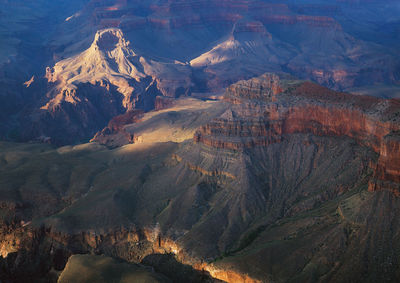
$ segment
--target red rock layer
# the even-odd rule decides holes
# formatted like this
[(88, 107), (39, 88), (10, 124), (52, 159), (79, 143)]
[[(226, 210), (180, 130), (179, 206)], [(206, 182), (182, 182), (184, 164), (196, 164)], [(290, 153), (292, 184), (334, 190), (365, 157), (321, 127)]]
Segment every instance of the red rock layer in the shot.
[[(134, 29), (142, 27), (144, 23), (154, 28), (166, 29), (175, 28), (184, 28), (188, 26), (195, 27), (200, 25), (218, 23), (231, 25), (243, 17), (247, 14), (251, 14), (256, 19), (266, 24), (283, 24), (288, 25), (305, 24), (311, 26), (340, 28), (340, 26), (333, 18), (324, 16), (294, 15), (286, 4), (272, 3), (267, 3), (255, 1), (237, 1), (233, 0), (215, 1), (195, 1), (171, 2), (159, 5), (149, 5), (151, 13), (148, 17), (138, 17), (135, 19), (129, 19), (136, 17), (136, 10), (133, 5), (122, 1), (92, 1), (88, 7), (94, 10), (92, 17), (94, 23), (99, 25), (104, 28), (111, 27), (130, 28)], [(335, 8), (327, 7), (329, 11)], [(314, 9), (321, 8), (317, 5)]]
[(249, 81), (241, 81), (228, 87), (227, 91), (227, 95), (225, 95), (225, 100), (235, 104), (241, 104), (244, 99), (248, 99), (269, 100), (273, 102), (276, 101), (276, 95), (282, 92), (283, 90), (281, 85), (279, 76), (275, 75), (264, 75), (259, 78), (256, 78)]
[[(57, 231), (51, 228), (42, 226), (41, 228), (25, 227), (20, 226), (9, 231), (4, 231), (0, 230), (0, 241), (0, 255), (7, 256), (9, 251), (13, 252), (20, 250), (31, 251), (38, 243), (47, 241), (51, 243), (51, 250), (63, 250), (67, 260), (69, 255), (79, 253), (85, 253), (102, 252), (105, 250), (112, 251), (113, 256), (130, 262), (139, 263), (147, 256), (153, 254), (175, 254), (177, 260), (182, 263), (189, 265), (198, 270), (209, 272), (212, 277), (231, 283), (238, 282), (257, 283), (262, 281), (250, 277), (246, 274), (242, 274), (228, 267), (224, 268), (207, 263), (186, 253), (184, 249), (177, 242), (170, 238), (162, 235), (158, 227), (147, 227), (140, 229), (133, 227), (126, 228), (124, 227), (109, 229), (102, 232), (94, 231), (83, 231), (74, 233)], [(45, 247), (42, 247), (44, 253), (46, 253)], [(127, 246), (129, 242), (129, 248), (122, 248)]]
[(291, 15), (264, 15), (256, 18), (265, 24), (283, 24), (288, 25), (305, 24), (309, 26), (330, 28), (341, 29), (341, 25), (332, 18), (324, 16), (320, 16), (298, 15), (293, 16)]
[(137, 109), (135, 110), (127, 111), (125, 114), (119, 115), (111, 119), (107, 127), (114, 131), (117, 131), (122, 129), (124, 125), (125, 125), (137, 122), (142, 118), (143, 112), (142, 110)]
[(376, 172), (376, 178), (383, 180), (389, 180), (395, 182), (400, 183), (400, 138), (393, 136), (388, 136), (383, 140), (380, 150), (380, 157), (377, 165)]
[(258, 21), (248, 21), (246, 22), (237, 22), (234, 28), (234, 35), (241, 33), (256, 33), (261, 34), (269, 38), (272, 38), (272, 34), (268, 33), (266, 29), (262, 23)]
[(300, 13), (308, 13), (306, 14), (315, 13), (322, 13), (335, 14), (339, 12), (340, 12), (340, 7), (336, 5), (326, 4), (322, 5), (318, 4), (298, 4), (295, 6), (297, 11)]
[[(378, 121), (359, 110), (334, 108), (318, 105), (308, 105), (287, 107), (270, 105), (270, 107), (266, 108), (259, 120), (241, 119), (229, 120), (220, 118), (200, 128), (195, 137), (195, 141), (200, 142), (216, 147), (235, 149), (243, 148), (256, 145), (266, 145), (282, 140), (281, 136), (286, 134), (303, 133), (309, 133), (320, 136), (347, 136), (355, 139), (360, 143), (371, 147), (374, 151), (379, 152), (385, 136), (393, 131), (400, 129), (399, 124), (390, 122), (384, 122)], [(251, 142), (243, 142), (243, 137), (248, 137), (253, 138)], [(223, 139), (233, 137), (239, 137), (235, 142)]]
[[(115, 117), (111, 119), (107, 127), (97, 133), (90, 142), (97, 142), (101, 144), (115, 146), (119, 146), (123, 144), (131, 143), (135, 142), (135, 136), (125, 131), (125, 125), (137, 122), (142, 118), (143, 112), (142, 110), (132, 110), (120, 115)], [(123, 140), (122, 144), (114, 141), (116, 139)]]
[(352, 138), (360, 144), (369, 147), (379, 155), (378, 163), (371, 165), (374, 170), (374, 179), (370, 181), (369, 190), (389, 189), (400, 193), (400, 100), (387, 100), (364, 96), (357, 96), (333, 91), (309, 82), (285, 85), (280, 82), (279, 77), (272, 75), (265, 76), (248, 81), (242, 81), (228, 88), (226, 96), (226, 100), (236, 104), (231, 113), (227, 113), (200, 128), (194, 135), (194, 141), (211, 147), (237, 150), (257, 146), (265, 146), (282, 141), (285, 135), (300, 133), (307, 133), (319, 136), (335, 137), (346, 136)]
[(157, 111), (169, 108), (173, 106), (175, 101), (173, 98), (161, 96), (157, 96), (155, 100), (155, 105), (154, 107), (156, 111)]
[(396, 196), (400, 197), (400, 139), (399, 135), (390, 135), (385, 137), (381, 145), (379, 153), (379, 158), (377, 164), (371, 164), (371, 166), (374, 170), (374, 178), (370, 180), (368, 189), (371, 191), (388, 190), (395, 194)]

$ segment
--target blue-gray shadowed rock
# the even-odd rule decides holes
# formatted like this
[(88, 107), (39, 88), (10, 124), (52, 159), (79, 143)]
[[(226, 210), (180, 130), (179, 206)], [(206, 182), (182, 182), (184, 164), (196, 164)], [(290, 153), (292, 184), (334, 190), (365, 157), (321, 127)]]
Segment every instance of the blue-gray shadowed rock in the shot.
[[(49, 140), (57, 144), (75, 143), (90, 140), (96, 132), (105, 127), (111, 118), (137, 107), (146, 111), (153, 109), (157, 95), (173, 97), (185, 96), (195, 93), (218, 93), (230, 84), (269, 72), (283, 71), (304, 79), (309, 79), (332, 88), (366, 93), (364, 88), (372, 86), (368, 94), (385, 97), (395, 97), (395, 87), (399, 82), (399, 7), (396, 1), (274, 1), (142, 1), (68, 1), (11, 2), (4, 0), (0, 2), (0, 39), (3, 43), (0, 52), (0, 100), (2, 105), (0, 133), (3, 138), (22, 141), (33, 140)], [(103, 50), (104, 46), (112, 45), (116, 35), (124, 43), (111, 46), (113, 50)], [(97, 47), (96, 34), (107, 44)]]

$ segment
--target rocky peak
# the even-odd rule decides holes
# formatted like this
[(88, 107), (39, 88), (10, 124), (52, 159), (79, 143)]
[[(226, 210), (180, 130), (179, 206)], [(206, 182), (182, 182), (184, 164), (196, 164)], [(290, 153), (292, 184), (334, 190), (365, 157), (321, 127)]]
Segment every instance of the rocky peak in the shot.
[(225, 98), (229, 101), (233, 102), (238, 99), (257, 99), (267, 101), (276, 101), (275, 96), (283, 91), (284, 87), (281, 81), (281, 78), (278, 74), (267, 73), (259, 77), (249, 80), (243, 80), (236, 83), (227, 88), (227, 90), (225, 94)]
[(240, 20), (235, 23), (231, 32), (227, 38), (207, 52), (194, 59), (190, 62), (192, 66), (196, 67), (208, 65), (214, 65), (239, 59), (240, 60), (244, 58), (249, 59), (250, 56), (252, 61), (256, 57), (258, 62), (261, 58), (268, 57), (272, 53), (270, 49), (272, 36), (266, 29), (264, 25), (258, 21)]
[[(81, 129), (80, 135), (86, 138), (106, 126), (105, 122), (114, 116), (135, 109), (150, 110), (155, 108), (155, 97), (161, 95), (173, 97), (187, 93), (191, 85), (189, 67), (184, 64), (169, 61), (160, 62), (146, 59), (136, 54), (131, 48), (130, 43), (125, 37), (121, 29), (115, 28), (107, 28), (96, 32), (92, 43), (89, 48), (74, 56), (57, 62), (53, 68), (47, 67), (46, 72), (46, 77), (49, 83), (47, 97), (40, 106), (42, 117), (41, 123), (48, 123), (54, 126), (54, 130), (49, 126), (39, 130), (46, 136), (52, 136), (55, 128), (59, 128), (61, 119), (68, 129)], [(52, 118), (57, 116), (59, 120), (53, 124), (53, 119), (45, 118), (48, 111)], [(87, 119), (98, 115), (98, 119)], [(73, 122), (77, 127), (71, 126)], [(71, 117), (78, 117), (72, 120)], [(97, 109), (102, 109), (100, 113)], [(104, 109), (114, 109), (109, 111)]]
[(105, 52), (109, 52), (114, 50), (118, 48), (129, 48), (129, 46), (130, 42), (125, 40), (123, 33), (120, 29), (116, 28), (109, 28), (103, 30), (97, 31), (94, 40), (92, 44), (92, 47), (96, 48), (96, 47), (101, 51)]
[(245, 20), (240, 20), (235, 23), (235, 24), (232, 30), (232, 34), (233, 38), (239, 38), (239, 40), (241, 36), (248, 35), (259, 35), (264, 37), (265, 36), (269, 38), (272, 38), (272, 36), (267, 30), (263, 24), (259, 21)]
[(67, 87), (72, 89), (72, 85), (89, 82), (93, 84), (97, 82), (108, 82), (118, 87), (119, 92), (125, 96), (130, 95), (134, 89), (130, 85), (128, 80), (132, 79), (139, 81), (147, 76), (140, 69), (143, 67), (137, 65), (135, 61), (140, 61), (140, 57), (135, 59), (136, 55), (129, 47), (129, 42), (125, 40), (121, 29), (109, 28), (97, 32), (90, 48), (75, 56), (58, 62), (52, 69), (47, 68), (46, 73), (46, 77), (49, 82), (59, 82), (59, 88), (63, 89)]

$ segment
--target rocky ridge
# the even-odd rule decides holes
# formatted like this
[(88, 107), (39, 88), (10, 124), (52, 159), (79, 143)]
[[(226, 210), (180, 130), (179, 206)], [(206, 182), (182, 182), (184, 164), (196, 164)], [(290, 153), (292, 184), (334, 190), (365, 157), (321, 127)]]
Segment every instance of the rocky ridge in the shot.
[[(152, 60), (148, 60), (134, 52), (120, 29), (114, 28), (108, 28), (97, 32), (91, 45), (88, 49), (79, 54), (56, 63), (54, 67), (46, 69), (47, 89), (46, 97), (39, 99), (36, 104), (40, 103), (39, 107), (30, 111), (29, 120), (21, 116), (22, 123), (26, 130), (21, 135), (22, 139), (28, 139), (44, 137), (55, 144), (63, 144), (89, 140), (96, 132), (105, 127), (110, 120), (114, 117), (136, 109), (147, 111), (154, 109), (157, 96), (178, 97), (182, 95), (187, 95), (191, 92), (192, 84), (190, 77), (191, 73), (189, 67), (177, 62), (159, 62)], [(42, 82), (38, 81), (28, 87), (32, 90)]]
[[(398, 101), (355, 96), (329, 90), (310, 82), (301, 81), (284, 74), (266, 74), (258, 78), (237, 83), (228, 88), (223, 101), (204, 101), (186, 98), (175, 101), (170, 108), (134, 115), (120, 116), (108, 128), (134, 135), (134, 143), (108, 149), (95, 142), (74, 147), (68, 146), (56, 149), (41, 145), (4, 145), (0, 155), (1, 191), (1, 207), (4, 218), (2, 252), (7, 258), (0, 261), (0, 267), (7, 271), (4, 276), (12, 278), (32, 260), (38, 264), (25, 271), (37, 275), (37, 270), (50, 276), (52, 268), (62, 271), (69, 255), (79, 253), (102, 254), (127, 261), (145, 264), (149, 259), (157, 271), (157, 253), (172, 253), (177, 260), (216, 278), (230, 282), (242, 281), (255, 282), (295, 280), (308, 283), (314, 277), (330, 282), (356, 280), (364, 275), (374, 281), (397, 277), (396, 256), (399, 207), (396, 190), (387, 186), (386, 182), (396, 184), (397, 158), (384, 153), (390, 148), (396, 149)], [(368, 190), (371, 183), (385, 184), (379, 188)], [(378, 171), (373, 164), (381, 164)]]
[[(176, 85), (187, 90), (190, 88), (190, 80), (187, 78), (186, 85), (183, 78), (174, 83), (170, 81), (160, 83), (157, 79), (166, 75), (178, 77), (188, 77), (189, 70), (183, 65), (171, 66), (174, 64), (165, 64), (149, 61), (138, 55), (131, 49), (129, 41), (126, 41), (121, 30), (116, 28), (109, 28), (97, 32), (91, 47), (78, 55), (58, 62), (52, 69), (47, 68), (46, 73), (46, 77), (50, 83), (57, 83), (57, 89), (60, 93), (41, 108), (45, 110), (53, 109), (63, 101), (75, 104), (81, 101), (73, 96), (79, 84), (85, 84), (83, 83), (99, 84), (109, 90), (111, 85), (115, 86), (117, 91), (123, 95), (123, 100), (122, 105), (125, 109), (130, 110), (134, 108), (140, 108), (138, 100), (153, 100), (150, 104), (154, 102), (154, 97), (146, 98), (146, 90), (147, 91), (154, 88), (157, 94), (176, 97)], [(148, 109), (153, 107), (150, 106), (144, 107)], [(155, 94), (147, 94), (149, 96)]]
[(363, 96), (358, 96), (332, 91), (310, 82), (294, 81), (284, 75), (266, 74), (258, 78), (247, 81), (241, 81), (229, 87), (226, 92), (224, 99), (238, 106), (201, 128), (195, 134), (194, 141), (202, 143), (215, 148), (226, 148), (237, 150), (257, 146), (267, 146), (274, 143), (278, 143), (285, 139), (285, 136), (297, 133), (307, 133), (319, 136), (347, 136), (355, 140), (362, 145), (369, 147), (379, 155), (378, 164), (372, 165), (375, 169), (374, 175), (379, 181), (370, 181), (370, 191), (385, 187), (381, 181), (387, 181), (389, 188), (398, 194), (400, 173), (399, 162), (400, 101), (395, 99), (389, 100)]
[[(155, 3), (148, 5), (142, 3), (132, 2), (121, 3), (114, 1), (107, 3), (93, 1), (89, 3), (87, 9), (88, 16), (97, 29), (109, 27), (120, 28), (126, 33), (139, 39), (140, 49), (150, 51), (159, 56), (199, 63), (204, 58), (224, 47), (224, 42), (229, 36), (234, 26), (246, 21), (250, 23), (259, 22), (272, 36), (272, 40), (264, 39), (268, 44), (258, 50), (268, 49), (267, 55), (259, 58), (265, 61), (267, 57), (275, 56), (266, 66), (270, 67), (272, 63), (297, 76), (306, 79), (312, 79), (321, 84), (339, 89), (366, 84), (370, 81), (392, 83), (397, 80), (397, 63), (389, 59), (391, 51), (381, 53), (379, 44), (371, 44), (352, 36), (347, 23), (343, 16), (347, 10), (351, 11), (361, 4), (357, 3), (354, 8), (341, 2), (329, 5), (325, 3), (303, 4), (295, 2), (281, 3), (267, 3), (260, 1), (219, 1), (185, 2), (175, 1)], [(245, 78), (245, 74), (251, 69), (253, 75), (260, 75), (267, 71), (279, 71), (278, 68), (265, 68), (260, 70), (256, 67), (252, 68), (253, 62), (243, 62), (247, 68), (235, 76), (236, 81)], [(143, 35), (150, 32), (158, 35), (154, 40), (163, 44), (164, 50), (156, 49), (146, 42), (150, 39)], [(199, 37), (188, 36), (193, 42), (186, 42), (183, 38), (189, 28), (199, 32)], [(222, 66), (220, 69), (208, 71), (229, 75), (229, 69)], [(226, 87), (235, 81), (219, 82), (219, 87)], [(235, 65), (236, 56), (229, 56), (225, 60), (232, 60), (231, 67)], [(374, 9), (374, 3), (368, 3), (364, 10)], [(283, 52), (275, 52), (274, 46), (279, 48)], [(220, 57), (230, 55), (225, 50)], [(185, 47), (179, 45), (183, 39)], [(320, 42), (317, 38), (324, 38)]]
[[(220, 92), (233, 83), (269, 72), (287, 72), (303, 79), (309, 79), (337, 90), (371, 85), (375, 88), (395, 85), (399, 79), (399, 69), (396, 26), (399, 12), (393, 0), (380, 7), (375, 0), (362, 5), (359, 1), (349, 4), (345, 2), (304, 4), (294, 1), (282, 2), (244, 1), (151, 1), (74, 1), (68, 4), (42, 0), (36, 3), (15, 4), (0, 3), (1, 14), (10, 13), (0, 22), (12, 32), (0, 28), (0, 38), (10, 43), (1, 58), (0, 83), (4, 91), (0, 97), (3, 104), (0, 134), (5, 139), (24, 141), (40, 140), (63, 144), (87, 141), (114, 117), (136, 108), (147, 111), (155, 108), (155, 96), (178, 97), (198, 93)], [(34, 15), (23, 11), (35, 11), (41, 6), (46, 8)], [(46, 82), (42, 79), (47, 66), (54, 66), (47, 69)], [(61, 5), (66, 9), (58, 9), (56, 5)], [(60, 128), (67, 128), (64, 134)], [(397, 96), (392, 91), (388, 95)]]

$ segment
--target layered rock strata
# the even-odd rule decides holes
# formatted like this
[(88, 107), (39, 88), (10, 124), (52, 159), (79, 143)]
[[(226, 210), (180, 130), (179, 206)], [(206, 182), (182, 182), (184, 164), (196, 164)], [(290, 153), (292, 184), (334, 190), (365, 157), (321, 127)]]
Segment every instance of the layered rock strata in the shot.
[[(1, 252), (7, 259), (0, 259), (1, 280), (32, 274), (36, 278), (62, 270), (70, 255), (80, 253), (102, 254), (132, 262), (157, 262), (155, 253), (173, 253), (175, 259), (228, 282), (287, 281), (299, 278), (299, 282), (309, 282), (316, 277), (328, 282), (355, 281), (363, 276), (380, 281), (385, 278), (396, 279), (398, 266), (389, 264), (397, 261), (398, 196), (386, 183), (397, 184), (398, 156), (388, 153), (397, 151), (398, 101), (353, 96), (328, 90), (309, 82), (299, 81), (287, 75), (267, 75), (233, 85), (225, 93), (225, 101), (200, 101), (193, 99), (176, 100), (174, 107), (143, 114), (122, 116), (110, 123), (109, 129), (123, 130), (143, 137), (140, 142), (112, 149), (93, 143), (56, 149), (42, 145), (0, 145), (1, 214), (3, 219), (0, 241)], [(376, 183), (382, 187), (371, 188)]]
[(215, 148), (226, 148), (236, 150), (242, 150), (256, 146), (265, 146), (282, 141), (288, 135), (299, 133), (307, 133), (319, 136), (346, 136), (352, 138), (360, 144), (369, 147), (379, 155), (378, 163), (372, 166), (375, 171), (374, 175), (377, 180), (370, 183), (370, 190), (377, 190), (385, 184), (396, 192), (400, 181), (400, 150), (400, 100), (387, 100), (363, 96), (358, 96), (332, 91), (310, 82), (295, 81), (275, 75), (267, 74), (261, 77), (247, 81), (242, 81), (229, 87), (225, 95), (226, 100), (236, 104), (236, 107), (199, 129), (194, 136), (194, 141), (202, 143)]
[[(0, 235), (5, 236), (0, 242), (0, 269), (4, 272), (0, 275), (0, 279), (20, 281), (32, 276), (45, 279), (51, 282), (57, 280), (57, 273), (65, 269), (69, 258), (75, 254), (103, 254), (124, 260), (131, 263), (143, 263), (157, 269), (158, 265), (147, 258), (156, 255), (174, 255), (178, 261), (177, 264), (186, 264), (198, 271), (198, 275), (191, 275), (198, 282), (238, 282), (257, 283), (261, 281), (240, 273), (234, 270), (222, 269), (212, 264), (208, 264), (197, 258), (193, 258), (175, 241), (162, 235), (159, 227), (149, 227), (142, 229), (122, 227), (101, 233), (93, 231), (83, 231), (78, 234), (64, 233), (44, 227), (24, 227), (17, 225), (7, 234), (0, 230)], [(24, 262), (19, 262), (19, 258), (24, 258)], [(183, 274), (175, 274), (178, 278)], [(185, 276), (189, 276), (187, 270)], [(191, 277), (182, 277), (186, 279)], [(62, 274), (59, 279), (63, 278)]]
[(107, 145), (111, 147), (121, 146), (126, 144), (135, 143), (135, 138), (134, 134), (129, 133), (125, 131), (124, 125), (130, 124), (138, 122), (143, 115), (143, 110), (132, 110), (120, 115), (115, 117), (110, 120), (107, 127), (97, 133), (91, 140), (91, 143), (95, 141), (101, 144)]
[[(46, 68), (46, 77), (48, 84), (46, 97), (40, 100), (40, 109), (34, 110), (29, 121), (25, 121), (27, 130), (22, 133), (23, 138), (40, 137), (48, 137), (55, 144), (73, 143), (78, 141), (87, 140), (106, 125), (113, 117), (135, 109), (140, 109), (146, 111), (159, 107), (161, 100), (157, 100), (158, 106), (155, 105), (157, 96), (177, 97), (189, 94), (192, 86), (189, 67), (182, 63), (160, 62), (146, 59), (133, 51), (129, 41), (125, 39), (122, 30), (117, 28), (108, 28), (96, 32), (91, 46), (86, 50), (72, 57), (60, 61), (51, 68)], [(59, 128), (65, 129), (64, 134)]]
[[(122, 106), (128, 110), (135, 108), (150, 109), (154, 108), (154, 94), (160, 94), (174, 97), (178, 91), (175, 88), (183, 88), (183, 94), (190, 86), (190, 81), (187, 77), (190, 72), (184, 65), (165, 64), (148, 60), (138, 55), (131, 49), (130, 42), (126, 40), (121, 29), (115, 28), (108, 28), (97, 32), (90, 47), (82, 53), (70, 58), (61, 61), (55, 64), (54, 68), (47, 68), (46, 73), (46, 77), (49, 83), (56, 83), (58, 94), (41, 108), (47, 110), (53, 109), (63, 101), (76, 104), (82, 101), (75, 94), (79, 84), (85, 83), (98, 84), (108, 90), (110, 89), (110, 85), (114, 86), (123, 97)], [(160, 76), (164, 79), (161, 83)]]

